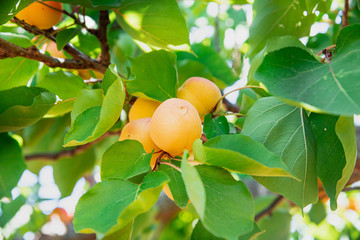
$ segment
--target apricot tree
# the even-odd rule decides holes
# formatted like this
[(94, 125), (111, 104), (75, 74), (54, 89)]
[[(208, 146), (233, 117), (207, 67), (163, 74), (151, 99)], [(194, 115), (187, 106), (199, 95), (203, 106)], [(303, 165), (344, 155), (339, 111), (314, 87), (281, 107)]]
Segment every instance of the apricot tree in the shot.
[[(360, 211), (360, 203), (354, 196), (356, 187), (350, 187), (360, 177), (360, 167), (356, 165), (357, 151), (354, 117), (360, 114), (360, 86), (358, 64), (360, 60), (360, 20), (359, 1), (321, 0), (310, 1), (274, 0), (198, 0), (59, 0), (55, 1), (9, 0), (1, 4), (0, 13), (0, 239), (35, 239), (36, 235), (46, 235), (45, 226), (56, 214), (69, 231), (74, 227), (73, 238), (83, 236), (88, 239), (259, 239), (297, 239), (307, 235), (300, 228), (290, 229), (290, 221), (296, 226), (297, 216), (316, 229), (328, 229), (320, 235), (312, 234), (318, 239), (338, 239), (350, 232), (357, 239), (356, 224), (347, 218), (341, 230), (325, 220), (327, 211), (339, 209), (339, 217), (345, 210)], [(41, 172), (51, 168), (60, 196), (52, 198), (58, 203), (46, 209)], [(26, 207), (31, 209), (30, 220), (19, 226), (13, 223)], [(72, 199), (80, 191), (82, 195), (77, 201), (75, 210), (63, 209), (62, 200)], [(337, 197), (350, 191), (348, 208)], [(36, 183), (25, 185), (29, 176), (35, 176)], [(163, 208), (163, 202), (173, 207)]]

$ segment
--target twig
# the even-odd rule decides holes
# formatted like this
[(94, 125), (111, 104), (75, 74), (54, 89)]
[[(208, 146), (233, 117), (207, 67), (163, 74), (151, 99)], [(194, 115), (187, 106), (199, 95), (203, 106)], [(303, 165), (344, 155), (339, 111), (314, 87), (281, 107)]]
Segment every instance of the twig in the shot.
[(344, 189), (343, 188), (343, 192), (347, 192), (355, 190), (360, 190), (360, 186), (355, 186), (353, 187), (348, 187)]
[(177, 170), (177, 171), (181, 172), (181, 169), (175, 165), (169, 162), (163, 161), (159, 161), (159, 164), (162, 164), (167, 165)]
[(93, 145), (102, 140), (110, 136), (116, 135), (120, 135), (120, 132), (108, 132), (103, 135), (94, 141), (86, 144), (84, 145), (78, 146), (70, 150), (65, 150), (55, 153), (46, 153), (34, 154), (25, 156), (25, 160), (28, 161), (36, 160), (40, 160), (55, 161), (61, 158), (68, 157), (72, 157), (76, 155), (80, 154), (91, 148)]
[(223, 102), (223, 103), (227, 109), (229, 111), (234, 113), (238, 113), (240, 111), (240, 107), (237, 105), (232, 103), (225, 98), (224, 98), (222, 102)]
[(258, 221), (263, 217), (267, 215), (271, 215), (274, 209), (284, 200), (286, 199), (283, 196), (279, 195), (268, 207), (259, 213), (255, 216), (255, 221)]
[(344, 3), (344, 8), (342, 18), (342, 27), (344, 27), (348, 25), (349, 25), (348, 18), (349, 4), (349, 0), (345, 0)]

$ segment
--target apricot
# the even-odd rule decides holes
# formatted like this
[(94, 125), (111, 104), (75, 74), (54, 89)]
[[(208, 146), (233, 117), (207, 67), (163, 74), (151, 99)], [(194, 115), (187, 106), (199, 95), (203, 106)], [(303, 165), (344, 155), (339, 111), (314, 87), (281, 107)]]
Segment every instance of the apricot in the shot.
[(57, 48), (57, 44), (55, 42), (51, 41), (47, 44), (46, 49), (46, 50), (51, 56), (59, 58), (66, 58), (66, 56), (62, 50), (59, 51)]
[(138, 98), (130, 109), (129, 114), (129, 121), (131, 121), (142, 118), (146, 118), (150, 117), (150, 119), (157, 108), (161, 103), (161, 102), (146, 99), (142, 98)]
[[(151, 118), (142, 118), (133, 121), (126, 124), (122, 130), (119, 140), (122, 141), (122, 140), (131, 139), (139, 141), (143, 146), (145, 151), (145, 152), (150, 153), (154, 150), (156, 153), (160, 150), (152, 140), (150, 136), (150, 126)], [(156, 158), (160, 155), (156, 154), (153, 154), (150, 165), (153, 168), (155, 164)]]
[[(15, 15), (15, 16), (21, 20), (23, 20), (28, 24), (36, 26), (41, 29), (48, 29), (57, 24), (61, 21), (62, 16), (62, 12), (51, 8), (55, 8), (61, 10), (63, 9), (62, 4), (62, 3), (51, 1), (47, 1), (43, 4), (38, 1), (31, 4), (25, 8)], [(50, 6), (50, 7), (43, 5), (45, 4)]]
[(200, 77), (192, 77), (187, 79), (184, 83), (179, 89), (177, 94), (178, 98), (186, 100), (190, 102), (197, 110), (202, 120), (204, 116), (212, 111), (216, 106), (218, 100), (220, 99), (221, 95), (220, 89), (212, 82), (210, 80)]
[(78, 75), (85, 80), (88, 80), (92, 78), (101, 79), (103, 79), (104, 76), (105, 75), (97, 71), (88, 69), (78, 69), (80, 70), (76, 70), (78, 71)]
[(201, 120), (195, 107), (190, 103), (188, 101), (176, 98), (172, 98), (161, 103), (152, 116), (150, 126), (150, 135), (155, 144), (161, 149), (173, 156), (181, 155), (185, 149), (191, 152), (193, 143), (195, 140), (201, 137), (202, 127)]
[(162, 189), (166, 196), (173, 201), (174, 201), (174, 199), (169, 187), (167, 183), (163, 188), (164, 189)]

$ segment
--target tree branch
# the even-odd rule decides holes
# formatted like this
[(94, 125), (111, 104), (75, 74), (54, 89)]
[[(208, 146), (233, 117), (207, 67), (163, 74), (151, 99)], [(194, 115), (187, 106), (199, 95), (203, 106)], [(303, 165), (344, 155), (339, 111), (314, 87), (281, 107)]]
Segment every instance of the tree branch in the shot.
[(72, 157), (74, 156), (82, 153), (89, 149), (95, 144), (101, 141), (110, 136), (116, 135), (120, 135), (120, 132), (108, 132), (103, 135), (94, 141), (86, 144), (84, 145), (78, 146), (70, 150), (67, 149), (56, 153), (46, 153), (34, 154), (25, 156), (25, 160), (28, 161), (36, 160), (40, 160), (55, 161), (61, 158), (68, 157)]
[[(64, 46), (64, 51), (65, 51), (71, 55), (74, 59), (84, 62), (85, 66), (77, 68), (80, 69), (93, 69), (105, 74), (107, 67), (102, 64), (97, 60), (93, 59), (80, 51), (73, 46), (72, 44), (68, 43)], [(34, 34), (35, 35), (42, 35), (51, 40), (55, 42), (56, 42), (56, 36), (57, 32), (52, 28), (47, 30), (42, 30), (19, 19), (15, 17), (11, 20), (16, 23), (30, 33)], [(65, 69), (67, 67), (61, 66)], [(6, 51), (6, 48), (2, 50)]]
[(274, 209), (284, 200), (286, 199), (283, 196), (279, 195), (268, 207), (259, 213), (255, 216), (255, 221), (258, 221), (263, 217), (267, 215), (271, 215)]
[(348, 18), (349, 4), (349, 0), (345, 0), (344, 3), (344, 8), (342, 18), (342, 27), (344, 27), (348, 25), (349, 25)]
[(110, 22), (109, 18), (109, 14), (107, 10), (102, 10), (104, 11), (100, 11), (99, 22), (99, 29), (95, 30), (96, 29), (88, 29), (88, 31), (92, 34), (96, 36), (100, 44), (101, 48), (100, 62), (107, 67), (110, 63), (110, 59), (109, 46), (107, 38), (107, 27)]

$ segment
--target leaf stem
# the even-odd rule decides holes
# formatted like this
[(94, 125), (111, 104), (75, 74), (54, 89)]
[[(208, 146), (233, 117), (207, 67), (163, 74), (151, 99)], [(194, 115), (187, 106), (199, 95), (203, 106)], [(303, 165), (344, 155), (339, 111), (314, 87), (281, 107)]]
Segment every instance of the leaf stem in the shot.
[(159, 161), (159, 164), (162, 164), (167, 165), (175, 169), (180, 172), (181, 172), (181, 169), (173, 164), (169, 162), (163, 161)]

